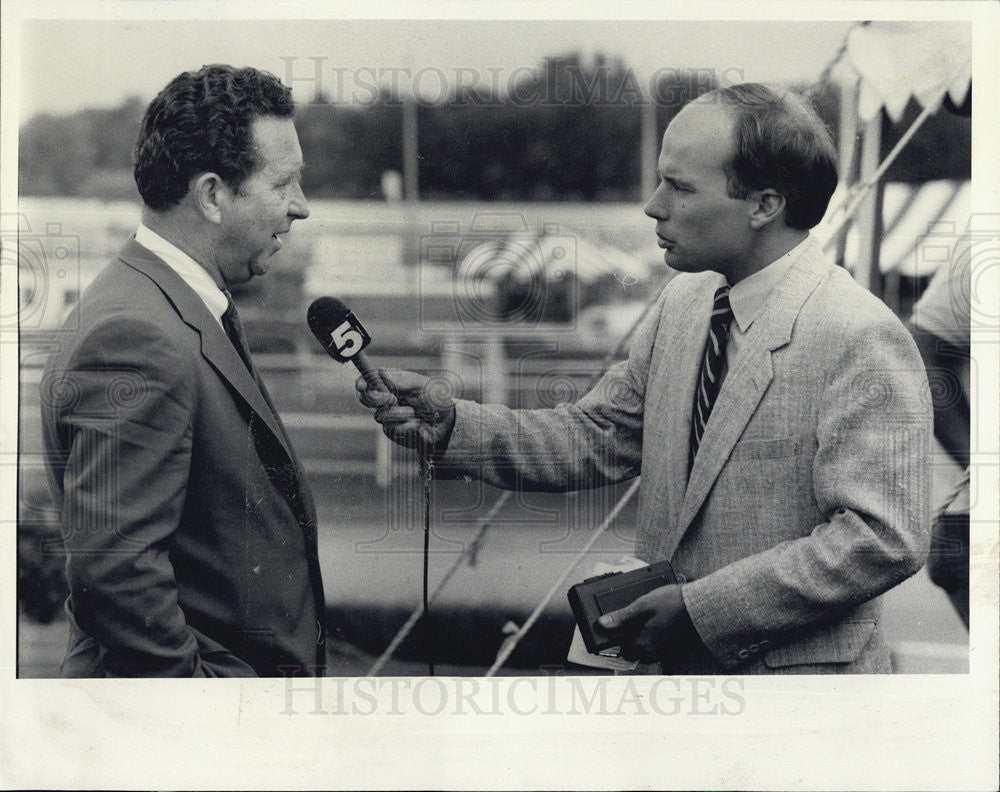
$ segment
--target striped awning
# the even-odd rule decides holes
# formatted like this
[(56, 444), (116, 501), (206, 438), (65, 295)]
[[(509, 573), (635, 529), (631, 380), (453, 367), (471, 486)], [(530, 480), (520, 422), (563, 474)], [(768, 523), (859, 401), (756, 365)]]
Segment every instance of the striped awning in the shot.
[[(971, 182), (962, 180), (938, 180), (915, 184), (890, 182), (885, 185), (883, 203), (883, 231), (878, 265), (883, 273), (894, 272), (911, 277), (923, 277), (932, 274), (950, 255), (956, 241), (966, 230), (971, 212)], [(862, 240), (856, 226), (848, 231), (845, 253), (845, 264), (849, 270), (860, 254)], [(827, 226), (821, 225), (815, 232), (821, 239), (827, 236)], [(830, 203), (836, 206), (842, 193), (839, 189)]]
[(969, 89), (971, 77), (971, 25), (967, 22), (904, 22), (894, 21), (861, 23), (849, 31), (846, 42), (846, 62), (861, 79), (858, 103), (859, 117), (864, 122), (870, 121), (883, 107), (895, 123), (899, 121), (912, 96), (923, 106), (936, 108), (948, 94), (956, 105), (961, 105)]

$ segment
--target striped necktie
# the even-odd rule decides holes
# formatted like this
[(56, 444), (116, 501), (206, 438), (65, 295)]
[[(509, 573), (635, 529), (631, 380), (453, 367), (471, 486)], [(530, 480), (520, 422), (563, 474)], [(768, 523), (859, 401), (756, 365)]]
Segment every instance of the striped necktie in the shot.
[[(227, 335), (249, 371), (284, 436), (287, 444), (288, 439), (279, 416), (268, 391), (253, 362), (248, 342), (240, 320), (238, 312), (230, 293), (226, 291), (228, 306), (221, 318), (223, 326)], [(251, 427), (255, 429), (256, 420), (251, 420)]]
[(712, 310), (706, 347), (700, 370), (698, 385), (693, 406), (690, 441), (689, 470), (692, 466), (713, 406), (721, 385), (721, 376), (724, 368), (726, 344), (729, 336), (729, 329), (733, 314), (729, 299), (730, 286), (724, 285), (716, 291)]

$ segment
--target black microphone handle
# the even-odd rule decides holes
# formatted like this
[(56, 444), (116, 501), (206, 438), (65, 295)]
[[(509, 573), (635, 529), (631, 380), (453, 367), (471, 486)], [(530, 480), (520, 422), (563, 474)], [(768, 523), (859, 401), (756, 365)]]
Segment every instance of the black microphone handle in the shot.
[(359, 351), (350, 359), (369, 385), (383, 392), (395, 394), (395, 390), (387, 384), (372, 365), (363, 351)]

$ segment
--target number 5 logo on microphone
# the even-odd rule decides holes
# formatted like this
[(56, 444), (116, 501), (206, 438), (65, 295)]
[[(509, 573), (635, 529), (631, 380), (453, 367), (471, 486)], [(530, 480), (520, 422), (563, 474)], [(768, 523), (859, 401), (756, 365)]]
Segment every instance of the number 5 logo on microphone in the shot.
[(331, 331), (327, 347), (339, 359), (343, 362), (348, 361), (365, 348), (372, 339), (351, 311), (342, 322)]
[(355, 315), (338, 299), (331, 297), (320, 297), (313, 301), (307, 312), (307, 320), (310, 328), (316, 338), (330, 356), (342, 364), (351, 361), (361, 363), (360, 354), (372, 339)]
[(363, 339), (360, 333), (354, 329), (349, 321), (345, 321), (331, 332), (330, 342), (337, 350), (340, 355), (344, 357), (350, 357), (363, 347)]

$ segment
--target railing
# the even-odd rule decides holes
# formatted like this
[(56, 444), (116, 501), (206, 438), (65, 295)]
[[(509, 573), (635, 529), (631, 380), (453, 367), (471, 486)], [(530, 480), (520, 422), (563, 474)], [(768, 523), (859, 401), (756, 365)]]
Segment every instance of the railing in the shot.
[[(458, 326), (449, 332), (415, 333), (399, 325), (385, 324), (372, 333), (376, 339), (370, 350), (373, 361), (380, 367), (409, 369), (449, 378), (456, 396), (526, 408), (547, 407), (579, 397), (605, 351), (562, 326), (540, 325), (527, 335), (522, 329), (470, 332)], [(255, 352), (254, 357), (306, 471), (312, 477), (372, 476), (382, 487), (388, 483), (389, 446), (368, 411), (358, 403), (354, 386), (357, 370), (334, 363), (320, 349), (302, 322), (277, 318), (263, 330), (262, 320), (249, 325), (252, 346), (256, 334), (284, 338), (293, 352)], [(22, 335), (20, 446), (24, 455), (41, 454), (39, 386), (47, 350), (52, 347), (53, 334)], [(45, 490), (44, 471), (33, 466), (23, 472), (29, 489)]]

